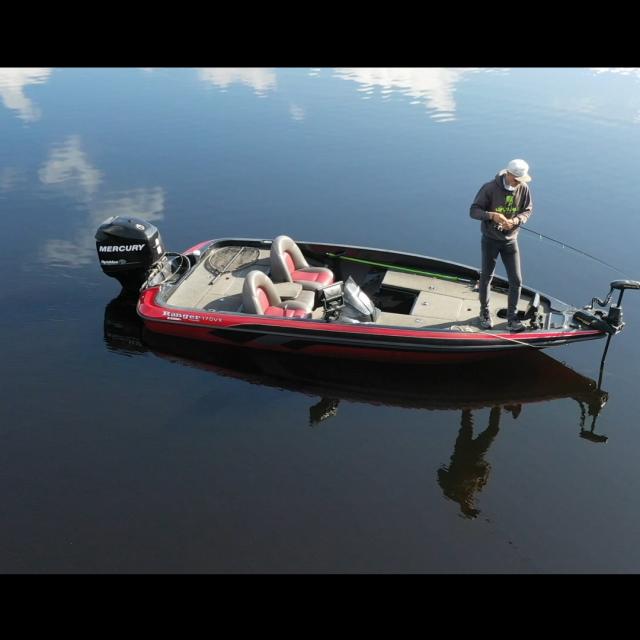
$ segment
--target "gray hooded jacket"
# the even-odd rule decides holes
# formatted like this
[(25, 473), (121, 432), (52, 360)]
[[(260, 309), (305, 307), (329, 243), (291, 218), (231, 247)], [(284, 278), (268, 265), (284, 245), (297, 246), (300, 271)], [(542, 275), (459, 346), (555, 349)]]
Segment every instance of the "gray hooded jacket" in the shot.
[[(482, 234), (495, 240), (506, 241), (513, 240), (517, 237), (520, 225), (526, 223), (533, 211), (533, 204), (530, 190), (528, 184), (522, 182), (512, 191), (505, 188), (503, 182), (503, 177), (505, 169), (496, 175), (495, 179), (483, 185), (477, 194), (470, 208), (470, 217), (482, 221), (481, 226)], [(492, 211), (502, 213), (506, 218), (516, 219), (518, 226), (508, 232), (499, 230), (498, 225), (490, 220), (489, 215)]]

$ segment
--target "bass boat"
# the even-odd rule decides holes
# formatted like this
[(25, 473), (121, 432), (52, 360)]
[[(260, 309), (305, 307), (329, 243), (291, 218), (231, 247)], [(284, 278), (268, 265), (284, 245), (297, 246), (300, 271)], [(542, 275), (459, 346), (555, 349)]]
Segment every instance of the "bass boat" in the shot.
[(137, 311), (149, 331), (209, 343), (343, 358), (403, 362), (453, 361), (482, 358), (506, 351), (538, 349), (607, 337), (607, 342), (623, 328), (622, 298), (627, 289), (640, 289), (640, 281), (614, 280), (605, 299), (596, 298), (580, 309), (534, 289), (523, 286), (517, 313), (526, 330), (518, 333), (508, 332), (506, 317), (508, 281), (496, 275), (492, 280), (490, 311), (496, 322), (490, 331), (479, 327), (478, 269), (443, 259), (383, 249), (292, 240), (284, 235), (274, 239), (228, 238), (204, 241), (180, 253), (166, 252), (157, 227), (141, 218), (114, 215), (102, 223), (95, 234), (99, 262), (104, 273), (119, 280), (125, 292), (137, 296)]

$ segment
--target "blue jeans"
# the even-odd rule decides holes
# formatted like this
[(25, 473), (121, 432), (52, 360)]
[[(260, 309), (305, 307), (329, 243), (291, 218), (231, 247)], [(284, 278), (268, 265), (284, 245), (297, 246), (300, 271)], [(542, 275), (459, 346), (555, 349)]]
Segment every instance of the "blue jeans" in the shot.
[(517, 306), (520, 297), (522, 281), (519, 250), (517, 238), (509, 241), (494, 240), (483, 235), (481, 243), (482, 255), (482, 265), (479, 283), (479, 291), (481, 310), (488, 310), (490, 290), (490, 286), (494, 273), (498, 256), (500, 255), (506, 270), (509, 282), (508, 303), (508, 321), (517, 319)]

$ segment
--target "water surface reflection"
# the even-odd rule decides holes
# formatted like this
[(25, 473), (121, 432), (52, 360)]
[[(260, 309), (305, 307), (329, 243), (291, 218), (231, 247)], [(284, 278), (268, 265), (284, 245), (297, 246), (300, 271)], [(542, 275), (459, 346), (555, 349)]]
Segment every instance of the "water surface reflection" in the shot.
[[(101, 274), (95, 252), (95, 228), (109, 215), (134, 214), (161, 225), (168, 246), (180, 249), (210, 237), (275, 237), (278, 233), (438, 256), (467, 264), (479, 264), (478, 231), (467, 216), (470, 200), (487, 175), (511, 157), (524, 157), (535, 167), (533, 228), (638, 275), (639, 190), (633, 177), (640, 166), (640, 71), (636, 69), (555, 69), (179, 68), (154, 69), (0, 68), (0, 196), (5, 224), (0, 255), (5, 268), (4, 365), (2, 428), (3, 526), (0, 536), (0, 569), (7, 571), (245, 571), (637, 571), (640, 565), (635, 532), (640, 530), (637, 417), (640, 352), (640, 296), (625, 300), (625, 330), (609, 352), (605, 385), (614, 400), (601, 410), (606, 395), (594, 385), (603, 344), (593, 342), (522, 357), (513, 377), (499, 367), (399, 368), (219, 350), (203, 355), (188, 345), (157, 344), (113, 305), (104, 310), (117, 285)], [(571, 303), (586, 303), (617, 275), (549, 241), (522, 234), (525, 283)]]
[(335, 70), (336, 77), (353, 81), (360, 85), (359, 89), (368, 97), (373, 93), (374, 89), (379, 88), (383, 96), (388, 95), (395, 90), (413, 99), (412, 104), (424, 104), (433, 119), (443, 122), (455, 120), (456, 105), (455, 94), (457, 84), (470, 74), (491, 71), (491, 69), (473, 68), (339, 68)]
[(33, 84), (41, 84), (48, 80), (52, 72), (51, 68), (0, 68), (0, 98), (6, 108), (17, 112), (17, 117), (26, 122), (32, 122), (41, 118), (41, 110), (25, 95), (25, 86)]
[(156, 222), (164, 218), (165, 192), (161, 186), (143, 187), (117, 191), (105, 191), (100, 189), (105, 173), (94, 166), (82, 146), (82, 141), (79, 135), (71, 135), (63, 142), (53, 146), (46, 161), (38, 171), (40, 182), (53, 192), (60, 192), (77, 206), (86, 212), (86, 218), (71, 234), (72, 238), (50, 238), (46, 240), (41, 255), (43, 260), (53, 266), (77, 267), (93, 263), (95, 256), (95, 228), (104, 220), (110, 216), (129, 215), (133, 212), (151, 222)]
[[(366, 363), (279, 353), (198, 343), (147, 331), (135, 311), (135, 300), (121, 295), (105, 306), (104, 339), (108, 350), (129, 357), (150, 352), (162, 359), (251, 383), (297, 392), (318, 399), (309, 406), (309, 425), (313, 427), (337, 415), (340, 402), (365, 403), (371, 405), (419, 409), (429, 411), (460, 411), (460, 427), (450, 461), (437, 469), (437, 480), (445, 497), (458, 503), (463, 517), (476, 518), (480, 512), (476, 505), (477, 495), (488, 483), (491, 467), (484, 458), (499, 432), (501, 415), (507, 411), (516, 420), (528, 404), (571, 398), (577, 402), (576, 423), (581, 437), (595, 443), (605, 443), (608, 437), (595, 433), (596, 421), (609, 396), (595, 382), (543, 353), (535, 350), (515, 354), (507, 352), (485, 361), (460, 365), (439, 364), (434, 366)], [(474, 437), (474, 411), (490, 408), (488, 426)]]
[(254, 89), (256, 95), (263, 96), (268, 92), (276, 89), (277, 85), (275, 69), (267, 68), (200, 68), (198, 72), (200, 79), (226, 91), (230, 85), (235, 83), (244, 84)]

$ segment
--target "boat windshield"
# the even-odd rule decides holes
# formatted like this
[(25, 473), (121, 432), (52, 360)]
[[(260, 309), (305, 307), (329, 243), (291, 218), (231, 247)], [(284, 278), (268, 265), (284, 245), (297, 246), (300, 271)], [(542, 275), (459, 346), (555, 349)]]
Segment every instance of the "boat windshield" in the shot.
[(374, 321), (376, 313), (376, 309), (373, 303), (369, 297), (357, 284), (350, 275), (345, 282), (344, 287), (344, 307), (340, 316), (342, 320), (366, 322)]

